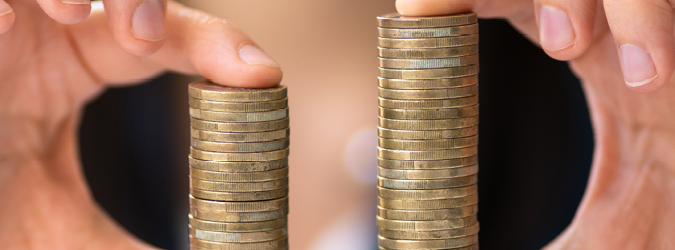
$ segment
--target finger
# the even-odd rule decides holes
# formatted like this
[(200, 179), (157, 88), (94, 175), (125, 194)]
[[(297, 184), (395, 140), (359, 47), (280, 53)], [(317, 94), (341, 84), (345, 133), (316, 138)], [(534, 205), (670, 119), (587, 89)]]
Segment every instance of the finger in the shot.
[(91, 5), (91, 0), (37, 0), (37, 1), (43, 10), (48, 16), (57, 21), (61, 23), (68, 24), (72, 24), (77, 23), (85, 19), (89, 15), (91, 8), (90, 3)]
[(103, 0), (111, 29), (118, 43), (128, 52), (134, 55), (145, 56), (152, 54), (161, 47), (166, 36), (165, 27), (166, 0)]
[(12, 9), (4, 0), (0, 0), (0, 34), (2, 34), (6, 32), (10, 29), (13, 24), (15, 20), (15, 14)]
[(494, 17), (513, 18), (533, 15), (532, 7), (533, 5), (532, 0), (444, 0), (396, 0), (396, 7), (399, 13), (410, 16), (429, 16), (453, 14), (475, 11), (480, 17)]
[(542, 47), (551, 57), (560, 60), (571, 60), (583, 54), (590, 45), (593, 37), (593, 31), (595, 23), (597, 0), (535, 0), (535, 4), (538, 16), (539, 36), (539, 40)]
[(661, 87), (671, 78), (675, 64), (675, 55), (672, 19), (672, 9), (668, 1), (662, 0), (604, 0), (604, 6), (608, 22), (618, 48), (625, 82), (631, 88), (639, 92), (651, 92)]
[(150, 57), (139, 57), (128, 54), (112, 39), (112, 33), (107, 29), (107, 22), (104, 14), (95, 8), (91, 17), (84, 22), (73, 26), (73, 35), (84, 60), (94, 74), (108, 83), (124, 83), (138, 79), (147, 78), (166, 69), (192, 74), (199, 74), (218, 83), (228, 86), (239, 87), (258, 88), (275, 86), (281, 81), (282, 73), (277, 63), (262, 51), (247, 35), (234, 25), (202, 12), (187, 8), (171, 1), (167, 10), (167, 23), (166, 40), (164, 46)]

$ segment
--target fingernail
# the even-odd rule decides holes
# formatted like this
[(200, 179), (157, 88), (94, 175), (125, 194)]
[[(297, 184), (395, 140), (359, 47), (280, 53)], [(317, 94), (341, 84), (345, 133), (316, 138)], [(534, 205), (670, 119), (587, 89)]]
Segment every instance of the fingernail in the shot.
[(63, 0), (62, 3), (67, 4), (84, 5), (92, 4), (90, 0)]
[(245, 45), (239, 49), (239, 56), (242, 61), (248, 64), (260, 64), (275, 67), (279, 67), (279, 65), (270, 57), (264, 52), (260, 49), (254, 46), (250, 45)]
[(134, 14), (132, 22), (132, 31), (135, 38), (150, 41), (158, 41), (163, 40), (165, 36), (164, 17), (164, 12), (162, 4), (159, 0), (146, 0), (138, 6)]
[(575, 34), (570, 20), (567, 14), (563, 11), (553, 7), (545, 6), (540, 9), (540, 40), (543, 48), (550, 51), (558, 51), (572, 46), (575, 42)]
[(655, 67), (650, 55), (642, 49), (636, 46), (628, 44), (625, 44), (620, 47), (620, 52), (624, 79), (627, 85), (634, 87), (644, 85), (653, 81), (657, 78), (657, 75)]
[(0, 2), (0, 16), (2, 16), (7, 15), (13, 12), (13, 10), (8, 4), (4, 2)]

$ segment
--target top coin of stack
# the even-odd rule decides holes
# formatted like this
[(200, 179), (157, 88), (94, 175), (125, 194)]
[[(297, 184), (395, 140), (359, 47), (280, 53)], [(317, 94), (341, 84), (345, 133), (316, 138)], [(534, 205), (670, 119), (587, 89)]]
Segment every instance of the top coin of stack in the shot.
[(478, 95), (478, 29), (477, 16), (473, 13), (449, 16), (427, 17), (405, 17), (398, 14), (389, 14), (378, 17), (379, 92), (378, 203), (377, 225), (380, 229), (378, 239), (380, 249), (478, 249), (477, 191)]
[(286, 86), (281, 86), (265, 89), (246, 89), (225, 87), (205, 81), (191, 83), (188, 88), (191, 122), (191, 144), (189, 160), (190, 178), (190, 193), (189, 236), (191, 249), (265, 250), (288, 249), (287, 238), (288, 190), (289, 123)]

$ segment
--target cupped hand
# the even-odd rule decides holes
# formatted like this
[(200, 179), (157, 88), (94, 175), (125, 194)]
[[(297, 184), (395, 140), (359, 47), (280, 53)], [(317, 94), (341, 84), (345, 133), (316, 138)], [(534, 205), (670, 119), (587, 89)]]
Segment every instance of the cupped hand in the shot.
[(560, 60), (568, 60), (573, 70), (582, 81), (591, 111), (596, 143), (596, 148), (591, 178), (583, 200), (572, 223), (562, 235), (549, 245), (546, 249), (675, 249), (675, 222), (675, 164), (675, 80), (672, 76), (675, 65), (675, 45), (673, 29), (673, 2), (664, 0), (428, 0), (396, 0), (397, 8), (402, 14), (416, 16), (451, 14), (473, 11), (483, 18), (505, 18), (553, 58)]
[(282, 73), (277, 63), (268, 56), (241, 30), (226, 21), (172, 2), (156, 0), (108, 0), (92, 4), (87, 0), (0, 0), (0, 198), (0, 241), (3, 249), (142, 249), (151, 247), (130, 235), (113, 221), (93, 200), (81, 172), (76, 135), (84, 104), (102, 92), (106, 87), (137, 83), (167, 70), (201, 75), (218, 83), (238, 87), (270, 87), (279, 83)]

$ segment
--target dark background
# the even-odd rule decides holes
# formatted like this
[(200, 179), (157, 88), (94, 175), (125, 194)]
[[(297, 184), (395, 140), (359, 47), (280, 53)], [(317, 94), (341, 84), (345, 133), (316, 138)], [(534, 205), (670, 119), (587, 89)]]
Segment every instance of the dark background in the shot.
[[(553, 60), (519, 34), (507, 22), (496, 20), (481, 20), (480, 87), (481, 120), (480, 131), (480, 197), (481, 249), (524, 250), (541, 248), (560, 234), (571, 221), (585, 189), (591, 162), (593, 141), (588, 112), (580, 84), (568, 68), (566, 63)], [(169, 249), (185, 249), (187, 240), (187, 151), (189, 139), (186, 84), (195, 78), (168, 74), (142, 85), (127, 88), (111, 89), (87, 106), (80, 133), (84, 170), (96, 200), (122, 225), (138, 237), (158, 247)]]

